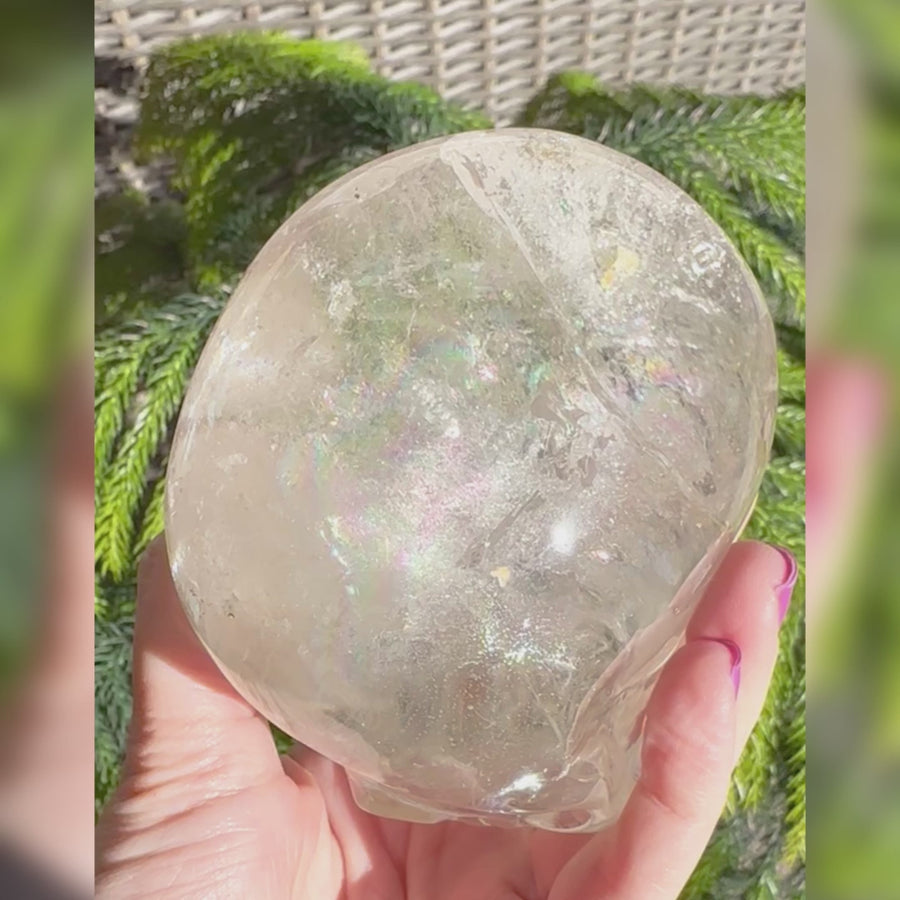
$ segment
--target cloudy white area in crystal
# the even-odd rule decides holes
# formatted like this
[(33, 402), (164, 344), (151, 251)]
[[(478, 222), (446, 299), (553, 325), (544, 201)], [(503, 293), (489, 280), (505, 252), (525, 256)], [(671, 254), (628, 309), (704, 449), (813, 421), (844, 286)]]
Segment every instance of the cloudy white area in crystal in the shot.
[(677, 645), (700, 588), (744, 521), (756, 494), (772, 437), (776, 392), (775, 340), (771, 318), (750, 273), (713, 221), (675, 186), (632, 160), (577, 137), (532, 129), (456, 135), (401, 151), (355, 171), (313, 198), (279, 229), (249, 268), (204, 350), (181, 412), (168, 469), (167, 536), (176, 584), (194, 627), (227, 676), (256, 707), (286, 732), (349, 768), (357, 802), (378, 813), (423, 821), (454, 818), (590, 831), (616, 818), (634, 782), (642, 712), (660, 665)]

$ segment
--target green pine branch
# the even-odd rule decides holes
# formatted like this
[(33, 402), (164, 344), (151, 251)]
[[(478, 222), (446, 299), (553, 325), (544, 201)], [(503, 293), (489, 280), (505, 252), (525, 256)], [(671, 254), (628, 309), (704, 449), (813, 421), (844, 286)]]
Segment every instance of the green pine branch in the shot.
[(787, 726), (782, 745), (786, 769), (785, 789), (788, 801), (785, 822), (787, 827), (783, 855), (786, 863), (795, 864), (804, 860), (806, 855), (806, 740), (805, 711), (800, 704), (787, 719)]
[(178, 43), (156, 55), (149, 65), (142, 95), (142, 116), (137, 145), (143, 156), (164, 153), (175, 160), (174, 186), (183, 193), (189, 226), (188, 255), (197, 287), (204, 288), (245, 268), (266, 238), (293, 210), (293, 202), (316, 177), (317, 168), (344, 154), (368, 153), (370, 158), (430, 138), (459, 131), (492, 126), (485, 117), (446, 102), (424, 86), (393, 83), (372, 73), (359, 49), (264, 34), (242, 34)]
[(152, 540), (164, 531), (164, 512), (165, 476), (163, 472), (152, 487), (134, 547), (134, 555), (139, 558)]
[[(802, 719), (802, 706), (804, 671), (804, 650), (798, 635), (803, 623), (803, 606), (796, 599), (803, 596), (802, 578), (795, 589), (795, 599), (780, 633), (780, 651), (763, 711), (734, 774), (734, 784), (741, 805), (754, 808), (768, 796), (768, 781), (784, 758), (784, 748), (788, 735), (795, 741), (796, 718)], [(799, 563), (803, 564), (804, 525), (803, 508), (805, 469), (802, 460), (791, 458), (777, 458), (770, 464), (763, 481), (756, 510), (747, 530), (747, 537), (785, 546), (797, 555)], [(801, 805), (796, 812), (797, 818), (805, 815), (805, 797), (794, 796)], [(795, 768), (788, 771), (786, 775), (803, 777), (803, 771)]]
[[(712, 900), (721, 896), (754, 896), (792, 896), (776, 876), (780, 866), (789, 865), (794, 872), (805, 857), (805, 754), (803, 609), (801, 600), (804, 587), (802, 578), (795, 589), (795, 600), (780, 633), (780, 651), (764, 708), (734, 772), (724, 819), (685, 890), (681, 900)], [(775, 433), (775, 457), (767, 470), (746, 536), (789, 547), (798, 557), (802, 572), (804, 536), (803, 506), (805, 475), (802, 461), (805, 448), (805, 366), (783, 351), (779, 351), (779, 401)], [(733, 840), (737, 822), (777, 804), (783, 807), (768, 840), (775, 849), (769, 861), (742, 862)], [(748, 868), (752, 875), (746, 884), (726, 888)]]
[[(133, 632), (133, 621), (130, 615), (121, 615), (114, 620), (99, 616), (95, 618), (95, 786), (96, 808), (98, 812), (118, 783), (120, 762), (131, 714), (131, 648)], [(106, 608), (107, 602), (99, 602), (99, 606)]]
[(805, 405), (806, 395), (806, 374), (805, 365), (779, 347), (778, 354), (778, 381), (779, 399), (782, 404), (790, 403), (802, 406)]
[[(610, 91), (584, 73), (571, 72), (553, 76), (544, 90), (525, 108), (519, 124), (568, 131), (617, 147), (675, 145), (701, 162), (715, 161), (724, 176), (744, 181), (750, 178), (772, 191), (777, 204), (803, 218), (805, 187), (805, 94), (795, 90), (776, 98), (706, 96), (678, 87), (631, 86), (626, 90)], [(781, 193), (787, 190), (788, 203)]]
[(637, 87), (626, 91), (605, 91), (591, 76), (571, 73), (556, 77), (524, 112), (519, 124), (560, 129), (596, 140), (638, 159), (665, 175), (701, 204), (735, 244), (772, 300), (772, 313), (779, 323), (791, 326), (803, 324), (805, 314), (805, 271), (796, 244), (805, 216), (805, 99), (798, 91), (776, 99), (703, 97), (682, 89)]
[(186, 231), (182, 204), (174, 200), (152, 202), (132, 189), (122, 193), (97, 197), (95, 204), (95, 328), (104, 330), (117, 322), (123, 322), (187, 289), (184, 279)]
[(138, 354), (115, 359), (111, 353), (104, 354), (101, 349), (95, 356), (95, 384), (98, 392), (95, 403), (95, 480), (98, 485), (103, 484), (107, 468), (111, 464), (114, 446), (124, 427), (126, 415), (134, 401), (141, 369), (142, 357)]
[[(132, 571), (135, 561), (137, 518), (147, 489), (151, 466), (169, 433), (182, 400), (189, 375), (207, 335), (221, 309), (221, 301), (198, 295), (184, 295), (170, 302), (145, 320), (135, 323), (128, 332), (102, 335), (98, 341), (97, 358), (100, 388), (95, 413), (98, 424), (97, 463), (99, 473), (95, 527), (95, 554), (99, 573), (119, 581)], [(107, 373), (102, 369), (113, 360)]]

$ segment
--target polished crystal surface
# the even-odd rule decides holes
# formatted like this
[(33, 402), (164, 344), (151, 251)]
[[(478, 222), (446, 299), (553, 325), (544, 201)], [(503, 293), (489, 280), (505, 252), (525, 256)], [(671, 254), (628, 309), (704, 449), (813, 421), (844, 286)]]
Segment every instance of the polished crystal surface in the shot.
[(638, 764), (641, 714), (660, 666), (680, 641), (698, 592), (749, 514), (771, 443), (776, 385), (773, 324), (750, 273), (713, 221), (679, 189), (637, 162), (579, 138), (535, 129), (461, 134), (400, 151), (351, 173), (304, 205), (270, 239), (242, 280), (204, 350), (181, 412), (168, 469), (167, 536), (174, 579), (190, 620), (227, 677), (262, 713), (295, 738), (349, 768), (357, 803), (381, 814), (423, 821), (453, 818), (588, 831), (616, 817), (633, 784)]

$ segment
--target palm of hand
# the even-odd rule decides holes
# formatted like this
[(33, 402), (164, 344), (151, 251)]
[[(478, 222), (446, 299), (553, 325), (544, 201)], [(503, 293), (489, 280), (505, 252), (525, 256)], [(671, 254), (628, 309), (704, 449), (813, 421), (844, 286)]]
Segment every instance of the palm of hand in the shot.
[[(675, 899), (699, 857), (724, 803), (731, 767), (761, 709), (777, 650), (777, 628), (787, 575), (784, 555), (764, 544), (736, 544), (716, 575), (689, 626), (687, 644), (668, 662), (646, 712), (641, 777), (617, 825), (595, 835), (565, 835), (521, 829), (490, 829), (455, 823), (412, 825), (371, 816), (355, 807), (342, 769), (313, 753), (298, 749), (279, 759), (266, 724), (236, 695), (201, 648), (178, 606), (161, 543), (154, 546), (142, 566), (135, 640), (135, 716), (122, 787), (104, 814), (98, 833), (97, 896), (103, 898), (308, 898), (312, 900), (507, 900)], [(735, 698), (733, 664), (735, 645), (740, 647), (741, 689)]]

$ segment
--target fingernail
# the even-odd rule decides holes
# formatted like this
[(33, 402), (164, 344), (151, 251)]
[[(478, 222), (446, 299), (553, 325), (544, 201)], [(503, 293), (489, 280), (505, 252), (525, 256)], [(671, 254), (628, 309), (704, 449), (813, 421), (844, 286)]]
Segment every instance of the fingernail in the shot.
[(731, 656), (732, 664), (730, 675), (736, 698), (739, 690), (741, 678), (741, 667), (742, 653), (738, 644), (730, 639), (709, 637), (700, 639), (714, 642), (722, 645), (728, 650)]
[(775, 589), (778, 602), (779, 614), (779, 623), (783, 622), (789, 607), (793, 590), (798, 577), (798, 567), (797, 560), (791, 552), (784, 548), (775, 547), (782, 556), (785, 562), (785, 573), (781, 581)]

